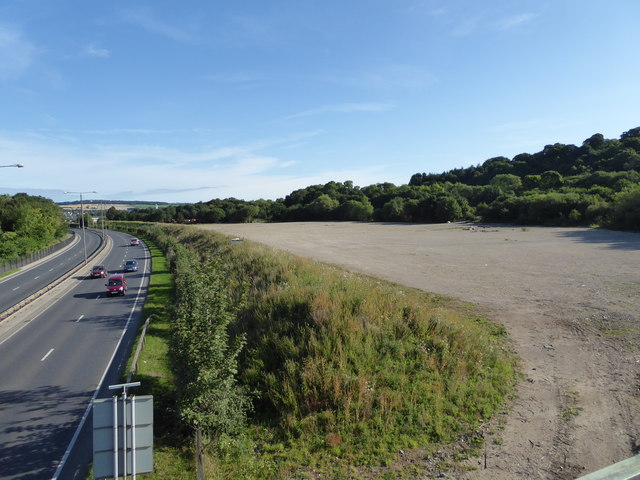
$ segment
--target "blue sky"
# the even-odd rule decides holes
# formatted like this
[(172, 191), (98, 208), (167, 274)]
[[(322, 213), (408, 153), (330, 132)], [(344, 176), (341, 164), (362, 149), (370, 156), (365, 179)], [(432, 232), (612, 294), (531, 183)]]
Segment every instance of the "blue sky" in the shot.
[(0, 169), (0, 193), (28, 192), (61, 201), (75, 200), (63, 191), (98, 191), (84, 198), (188, 202), (233, 197), (247, 200), (281, 198), (297, 188), (349, 179), (361, 187), (383, 181), (406, 185), (414, 172), (439, 172), (478, 164), (494, 156), (536, 152), (553, 142), (578, 144), (596, 132), (610, 139), (640, 125), (639, 0), (542, 0), (537, 2), (500, 0), (297, 0), (171, 1), (1, 0), (0, 5), (0, 165), (23, 163), (26, 167)]

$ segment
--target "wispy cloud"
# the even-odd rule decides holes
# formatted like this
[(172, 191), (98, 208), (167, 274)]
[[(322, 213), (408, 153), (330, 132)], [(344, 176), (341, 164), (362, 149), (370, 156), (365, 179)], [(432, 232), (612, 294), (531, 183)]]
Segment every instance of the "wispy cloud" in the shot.
[(422, 67), (411, 65), (394, 64), (390, 65), (384, 65), (375, 70), (356, 72), (350, 75), (345, 74), (324, 76), (324, 80), (329, 83), (363, 89), (392, 91), (399, 90), (412, 90), (426, 87), (437, 82), (437, 78), (434, 74)]
[(0, 80), (6, 80), (19, 77), (25, 73), (32, 65), (35, 59), (38, 49), (31, 42), (24, 38), (21, 32), (13, 28), (4, 26), (0, 26)]
[(225, 86), (229, 86), (237, 89), (248, 90), (262, 86), (267, 78), (267, 77), (260, 75), (238, 72), (234, 73), (214, 73), (206, 75), (203, 77), (206, 81)]
[(122, 15), (126, 21), (143, 29), (151, 33), (163, 36), (176, 41), (184, 43), (197, 43), (197, 37), (190, 29), (177, 27), (168, 23), (163, 22), (156, 17), (152, 10), (148, 8), (141, 7), (139, 8), (125, 10)]
[(288, 29), (286, 23), (276, 14), (264, 14), (259, 16), (243, 15), (238, 15), (227, 18), (230, 28), (224, 30), (223, 37), (225, 42), (236, 45), (251, 45), (262, 48), (272, 48), (275, 46), (282, 47), (285, 45), (284, 38), (287, 34)]
[(84, 55), (92, 57), (109, 57), (111, 52), (107, 49), (98, 47), (93, 44), (88, 44), (83, 51)]
[(153, 196), (160, 196), (169, 194), (188, 193), (217, 189), (224, 187), (224, 185), (220, 185), (218, 186), (208, 186), (184, 188), (162, 188), (139, 191), (133, 191), (131, 190), (114, 193), (114, 199), (122, 197), (125, 198), (133, 198)]
[(304, 117), (326, 114), (327, 113), (344, 113), (369, 112), (384, 112), (394, 108), (394, 105), (390, 103), (343, 103), (339, 104), (335, 104), (322, 106), (297, 113), (284, 117), (283, 120), (287, 120)]
[(216, 73), (207, 75), (203, 78), (214, 82), (230, 84), (243, 83), (253, 82), (259, 79), (257, 76), (244, 73)]
[[(34, 191), (38, 189), (57, 201), (64, 201), (63, 190), (77, 190), (77, 185), (83, 185), (83, 189), (98, 191), (94, 198), (113, 199), (143, 199), (187, 202), (230, 197), (249, 199), (282, 197), (294, 189), (302, 188), (312, 183), (332, 180), (333, 171), (316, 178), (299, 176), (292, 167), (298, 163), (297, 159), (285, 158), (278, 153), (297, 143), (321, 134), (321, 131), (302, 132), (282, 137), (259, 139), (242, 144), (221, 146), (214, 148), (198, 147), (193, 149), (149, 144), (148, 138), (139, 144), (109, 142), (101, 145), (94, 142), (83, 143), (81, 132), (55, 131), (18, 133), (0, 130), (0, 151), (17, 162), (26, 164), (23, 174), (0, 179), (0, 191)], [(358, 176), (351, 170), (335, 173), (339, 179), (362, 181), (363, 173)], [(127, 183), (123, 185), (122, 169), (127, 171)], [(59, 171), (65, 171), (64, 179), (60, 180)], [(368, 165), (366, 170), (371, 172), (373, 167)], [(102, 172), (96, 177), (97, 169)]]
[(451, 35), (455, 37), (467, 37), (479, 33), (483, 33), (493, 31), (512, 31), (530, 23), (534, 20), (539, 17), (539, 14), (531, 13), (519, 13), (508, 16), (498, 15), (493, 15), (487, 12), (479, 12), (460, 21), (451, 31)]
[(539, 15), (531, 13), (523, 13), (503, 18), (499, 20), (496, 24), (497, 27), (502, 30), (509, 30), (520, 27), (525, 24), (529, 23), (539, 16)]
[(475, 33), (480, 30), (483, 25), (484, 19), (480, 16), (476, 16), (474, 17), (470, 17), (463, 20), (456, 25), (451, 32), (452, 37), (466, 37), (471, 35)]

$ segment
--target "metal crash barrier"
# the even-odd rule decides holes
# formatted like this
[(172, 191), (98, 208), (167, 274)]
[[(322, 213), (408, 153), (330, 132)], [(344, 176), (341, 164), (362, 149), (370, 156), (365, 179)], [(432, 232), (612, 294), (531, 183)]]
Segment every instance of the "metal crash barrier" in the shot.
[(640, 455), (637, 455), (586, 475), (578, 478), (577, 480), (640, 480)]

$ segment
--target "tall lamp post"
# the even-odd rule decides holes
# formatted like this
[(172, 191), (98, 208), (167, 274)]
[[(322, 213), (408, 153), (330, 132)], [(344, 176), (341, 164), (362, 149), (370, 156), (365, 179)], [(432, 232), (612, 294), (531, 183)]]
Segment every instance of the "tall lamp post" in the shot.
[(15, 167), (19, 168), (23, 168), (24, 166), (23, 164), (19, 163), (15, 164), (7, 165), (0, 165), (0, 168)]
[(85, 266), (87, 264), (86, 241), (86, 230), (84, 224), (83, 201), (83, 194), (92, 193), (98, 193), (94, 191), (74, 192), (68, 191), (64, 194), (79, 194), (81, 203), (81, 226), (83, 234), (84, 261)]

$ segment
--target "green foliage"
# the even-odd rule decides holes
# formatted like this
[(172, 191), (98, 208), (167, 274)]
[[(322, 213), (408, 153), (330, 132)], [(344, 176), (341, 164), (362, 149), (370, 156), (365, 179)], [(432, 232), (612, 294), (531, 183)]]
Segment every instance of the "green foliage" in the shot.
[[(290, 478), (307, 469), (331, 472), (328, 476), (352, 476), (357, 465), (386, 463), (401, 449), (446, 442), (468, 431), (497, 410), (511, 390), (515, 372), (514, 358), (504, 345), (505, 329), (441, 297), (435, 297), (288, 255), (249, 242), (233, 243), (221, 235), (188, 227), (128, 223), (116, 226), (153, 240), (164, 250), (171, 269), (176, 272), (176, 305), (172, 317), (172, 357), (177, 380), (181, 420), (190, 426), (205, 427), (218, 441), (210, 448), (210, 462), (219, 478)], [(238, 431), (247, 405), (246, 391), (253, 391), (253, 411), (246, 429)]]
[(640, 185), (617, 194), (614, 199), (611, 217), (610, 225), (617, 228), (640, 231)]
[(560, 225), (608, 225), (617, 228), (635, 228), (620, 210), (633, 204), (627, 201), (619, 201), (614, 213), (614, 198), (617, 194), (635, 188), (640, 182), (640, 136), (638, 127), (623, 133), (619, 139), (607, 139), (601, 134), (594, 134), (579, 146), (556, 143), (547, 145), (539, 152), (518, 154), (511, 159), (501, 156), (491, 158), (478, 165), (437, 174), (415, 173), (407, 185), (397, 186), (391, 183), (380, 183), (360, 188), (349, 181), (313, 185), (293, 191), (283, 199), (246, 202), (232, 198), (187, 205), (170, 206), (153, 212), (146, 208), (131, 212), (107, 212), (109, 216), (116, 215), (118, 219), (181, 223), (277, 221), (316, 221), (325, 220), (348, 221), (435, 222), (479, 219), (498, 222), (515, 222)]
[(513, 194), (519, 192), (522, 188), (522, 182), (521, 178), (516, 175), (510, 174), (499, 174), (491, 179), (490, 184), (498, 187), (504, 193)]
[(68, 232), (63, 218), (61, 209), (50, 200), (40, 197), (31, 196), (24, 194), (17, 194), (12, 197), (0, 194), (0, 260), (13, 258), (33, 252), (53, 244), (60, 240)]
[(248, 404), (247, 396), (237, 384), (235, 378), (237, 371), (237, 357), (244, 345), (244, 339), (241, 335), (230, 341), (228, 333), (229, 324), (235, 320), (235, 314), (243, 303), (230, 301), (229, 288), (225, 281), (226, 275), (219, 261), (212, 260), (202, 263), (184, 249), (180, 249), (176, 264), (176, 303), (173, 336), (172, 351), (177, 367), (181, 418), (192, 428), (198, 428), (211, 437), (217, 437), (220, 433), (235, 433), (243, 424)]

